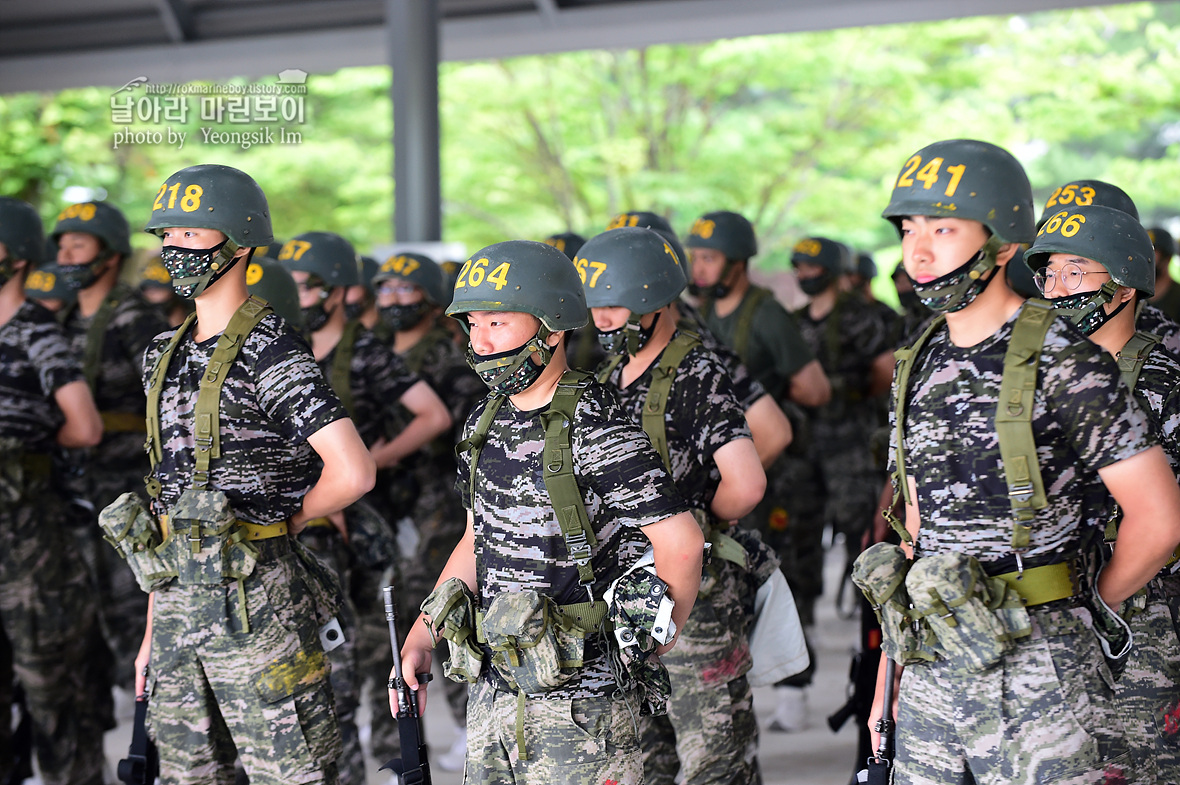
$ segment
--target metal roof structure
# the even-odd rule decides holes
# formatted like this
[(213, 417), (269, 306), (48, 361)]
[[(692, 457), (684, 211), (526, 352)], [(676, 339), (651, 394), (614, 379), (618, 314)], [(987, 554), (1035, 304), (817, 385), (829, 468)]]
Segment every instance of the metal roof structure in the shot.
[[(392, 63), (388, 25), (398, 0), (3, 0), (0, 4), (0, 93), (55, 90), (90, 85), (118, 86), (143, 73), (156, 83), (272, 75), (289, 67), (320, 74), (344, 67)], [(469, 60), (598, 48), (624, 49), (664, 43), (705, 41), (751, 35), (922, 21), (978, 15), (1026, 13), (1057, 8), (1110, 4), (1096, 0), (438, 0), (439, 56), (441, 60)]]

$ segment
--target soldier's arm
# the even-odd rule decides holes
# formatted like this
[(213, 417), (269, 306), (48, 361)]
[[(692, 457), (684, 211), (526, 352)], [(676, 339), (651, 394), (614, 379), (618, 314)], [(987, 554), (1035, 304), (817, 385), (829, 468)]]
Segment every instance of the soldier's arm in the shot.
[(328, 424), (310, 436), (307, 441), (322, 460), (323, 468), (320, 477), (304, 498), (302, 509), (291, 518), (292, 533), (297, 534), (308, 520), (337, 513), (360, 498), (374, 486), (376, 469), (373, 460), (350, 419), (342, 418)]
[(745, 418), (750, 431), (762, 466), (767, 469), (789, 445), (793, 437), (790, 421), (771, 395), (767, 394), (760, 397), (745, 412)]
[(420, 380), (412, 385), (401, 397), (399, 402), (414, 416), (410, 423), (391, 441), (380, 441), (373, 446), (371, 453), (378, 468), (389, 468), (415, 452), (451, 427), (453, 421), (446, 406), (431, 386), (425, 381)]
[(1100, 469), (1099, 473), (1106, 486), (1123, 511), (1123, 519), (1119, 526), (1118, 541), (1111, 559), (1099, 576), (1099, 593), (1110, 607), (1115, 608), (1147, 583), (1166, 563), (1180, 543), (1180, 487), (1163, 451), (1158, 445)]
[(146, 692), (147, 669), (150, 661), (152, 630), (152, 619), (154, 604), (154, 591), (149, 596), (147, 612), (147, 620), (145, 632), (140, 648), (135, 660), (135, 695), (139, 696)]
[(56, 440), (59, 445), (70, 448), (92, 447), (98, 444), (102, 437), (103, 428), (101, 419), (86, 381), (78, 380), (63, 385), (54, 391), (54, 399), (64, 416), (66, 421), (57, 432)]
[[(684, 512), (642, 527), (642, 531), (652, 543), (657, 575), (668, 584), (668, 592), (675, 603), (672, 616), (678, 631), (683, 628), (695, 602), (700, 585), (704, 540), (701, 530), (691, 513)], [(672, 648), (675, 643), (675, 639), (656, 650), (661, 654)]]
[(789, 386), (789, 398), (802, 406), (817, 407), (828, 403), (831, 397), (831, 385), (818, 360), (811, 360), (790, 377)]
[[(403, 675), (409, 687), (418, 691), (419, 712), (425, 712), (427, 684), (418, 685), (416, 674), (429, 672), (434, 644), (431, 633), (425, 621), (425, 614), (419, 614), (406, 637), (401, 651)], [(466, 528), (463, 537), (456, 546), (436, 582), (435, 588), (453, 577), (457, 577), (464, 582), (473, 593), (477, 591), (477, 576), (474, 543), (474, 524), (472, 512), (468, 511)], [(397, 716), (397, 692), (389, 689), (389, 699), (392, 715)]]
[(735, 520), (749, 514), (761, 500), (766, 488), (766, 477), (753, 439), (739, 438), (725, 444), (714, 452), (713, 459), (721, 473), (721, 479), (711, 504), (712, 513), (724, 521)]

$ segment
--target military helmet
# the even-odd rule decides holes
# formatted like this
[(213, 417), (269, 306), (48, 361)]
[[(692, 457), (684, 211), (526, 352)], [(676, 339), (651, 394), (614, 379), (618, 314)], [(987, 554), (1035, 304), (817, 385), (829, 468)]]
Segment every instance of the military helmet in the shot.
[(878, 268), (871, 254), (864, 252), (859, 252), (856, 256), (856, 274), (867, 280), (872, 280), (878, 275)]
[(106, 248), (125, 257), (131, 255), (130, 232), (128, 223), (122, 212), (106, 202), (93, 201), (73, 204), (61, 211), (51, 235), (55, 243), (64, 234), (73, 232), (90, 234), (100, 239)]
[(380, 268), (380, 264), (375, 258), (365, 255), (361, 255), (358, 261), (358, 273), (360, 277), (360, 282), (370, 294), (375, 293), (375, 287), (373, 281)]
[(1176, 242), (1170, 233), (1161, 227), (1154, 227), (1148, 230), (1149, 237), (1152, 243), (1154, 250), (1163, 257), (1165, 261), (1170, 261), (1176, 253)]
[(238, 169), (218, 164), (201, 164), (180, 170), (168, 178), (157, 193), (145, 231), (158, 235), (165, 229), (176, 227), (195, 227), (222, 231), (237, 247), (263, 246), (274, 242), (271, 219), (265, 195), (253, 178)]
[(76, 299), (77, 289), (69, 284), (68, 279), (60, 274), (61, 268), (55, 261), (41, 265), (38, 269), (30, 271), (25, 282), (25, 294), (30, 298), (40, 300), (59, 300), (72, 301)]
[(0, 260), (1, 265), (7, 260), (15, 261), (23, 259), (28, 261), (31, 266), (35, 266), (44, 261), (45, 240), (42, 231), (42, 223), (39, 215), (32, 205), (16, 198), (0, 196), (0, 242), (6, 246), (7, 252), (6, 260)]
[(286, 243), (283, 247), (278, 258), (290, 272), (299, 271), (319, 277), (328, 288), (353, 286), (360, 283), (355, 249), (349, 241), (335, 233), (314, 231), (301, 234)]
[(446, 310), (448, 317), (474, 311), (522, 312), (535, 316), (551, 331), (571, 330), (587, 325), (588, 314), (583, 286), (573, 262), (555, 248), (544, 243), (515, 239), (488, 246), (475, 253), (461, 268), (455, 284), (453, 300)]
[(439, 267), (443, 274), (445, 297), (444, 303), (439, 304), (445, 306), (449, 305), (453, 298), (456, 280), (462, 267), (462, 262), (451, 260), (440, 262)]
[(801, 264), (808, 264), (820, 266), (831, 274), (838, 275), (846, 271), (845, 264), (845, 253), (840, 243), (824, 237), (808, 237), (797, 242), (792, 250), (791, 261), (792, 267)]
[(277, 314), (299, 331), (303, 326), (303, 314), (300, 304), (298, 288), (287, 267), (275, 259), (265, 256), (256, 256), (250, 260), (246, 273), (246, 282), (250, 294), (266, 300)]
[(688, 283), (682, 264), (668, 242), (657, 233), (649, 229), (628, 227), (609, 230), (592, 238), (582, 248), (574, 262), (585, 287), (587, 304), (590, 308), (603, 307), (625, 307), (635, 314), (649, 314), (675, 301)]
[(710, 248), (720, 251), (730, 260), (746, 260), (757, 254), (757, 243), (754, 228), (748, 220), (739, 214), (727, 211), (708, 212), (696, 220), (692, 226), (688, 237), (684, 244), (690, 248)]
[(630, 227), (646, 228), (656, 232), (668, 242), (681, 264), (688, 263), (688, 258), (678, 236), (667, 219), (655, 213), (646, 211), (632, 211), (619, 214), (607, 225), (606, 229)]
[(1005, 267), (1008, 283), (1011, 289), (1026, 299), (1043, 297), (1034, 279), (1034, 271), (1026, 264), (1025, 252), (1019, 248)]
[(1154, 295), (1155, 286), (1154, 256), (1150, 239), (1147, 232), (1137, 220), (1123, 211), (1103, 206), (1091, 205), (1059, 211), (1042, 228), (1035, 241), (1025, 254), (1025, 260), (1031, 269), (1036, 270), (1046, 266), (1049, 256), (1055, 253), (1071, 254), (1098, 262), (1108, 271), (1116, 284), (1136, 289), (1147, 296)]
[(142, 267), (140, 275), (139, 289), (158, 288), (172, 290), (171, 278), (167, 270), (158, 256), (151, 256)]
[(382, 264), (374, 278), (375, 283), (395, 279), (400, 279), (420, 287), (429, 301), (434, 305), (443, 306), (449, 304), (449, 295), (441, 267), (430, 257), (417, 253), (406, 252), (392, 255)]
[(1038, 230), (1055, 214), (1064, 209), (1094, 205), (1105, 206), (1120, 210), (1139, 220), (1139, 214), (1133, 201), (1127, 193), (1117, 186), (1098, 180), (1075, 180), (1054, 190), (1046, 202), (1036, 226)]
[(544, 241), (547, 244), (556, 248), (561, 251), (572, 261), (579, 250), (587, 240), (581, 235), (576, 233), (569, 232), (549, 235)]
[(274, 260), (277, 260), (285, 243), (284, 241), (275, 240), (267, 245), (265, 248), (260, 248), (258, 253)]
[(1031, 187), (1023, 167), (1009, 152), (993, 144), (975, 140), (958, 139), (936, 142), (920, 150), (905, 162), (895, 182), (890, 201), (882, 215), (894, 223), (900, 233), (903, 218), (911, 216), (944, 217), (973, 220), (984, 224), (1001, 243), (1028, 243), (1034, 240), (1036, 232)]

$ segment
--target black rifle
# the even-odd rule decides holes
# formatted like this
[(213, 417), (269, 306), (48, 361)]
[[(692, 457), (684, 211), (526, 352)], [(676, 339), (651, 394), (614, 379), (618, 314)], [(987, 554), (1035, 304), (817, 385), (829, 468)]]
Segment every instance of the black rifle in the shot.
[(886, 658), (882, 716), (878, 720), (875, 728), (880, 737), (876, 753), (867, 760), (867, 785), (888, 785), (892, 766), (895, 723), (892, 716), (893, 708), (893, 700), (896, 678), (896, 665), (892, 658)]
[[(428, 761), (428, 749), (425, 742), (417, 692), (409, 689), (403, 676), (400, 648), (396, 626), (396, 614), (392, 586), (383, 587), (385, 611), (393, 653), (394, 677), (389, 681), (388, 688), (397, 690), (398, 712), (397, 722), (401, 746), (400, 758), (394, 758), (382, 765), (381, 770), (390, 769), (402, 785), (432, 785)], [(431, 673), (417, 674), (418, 684), (423, 685), (432, 679)]]
[(159, 762), (157, 748), (148, 736), (146, 726), (146, 715), (148, 704), (147, 692), (136, 697), (132, 738), (127, 758), (119, 761), (117, 768), (117, 778), (127, 785), (153, 785), (159, 774)]

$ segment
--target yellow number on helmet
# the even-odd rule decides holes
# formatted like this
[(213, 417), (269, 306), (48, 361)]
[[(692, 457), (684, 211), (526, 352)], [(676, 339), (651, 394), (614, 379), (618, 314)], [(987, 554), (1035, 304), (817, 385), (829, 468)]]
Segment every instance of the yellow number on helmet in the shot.
[(690, 234), (706, 239), (711, 238), (715, 229), (715, 221), (703, 219), (698, 219), (694, 223), (691, 229)]
[(247, 267), (246, 278), (246, 283), (249, 285), (254, 285), (262, 280), (264, 272), (262, 266), (257, 263), (252, 263)]

